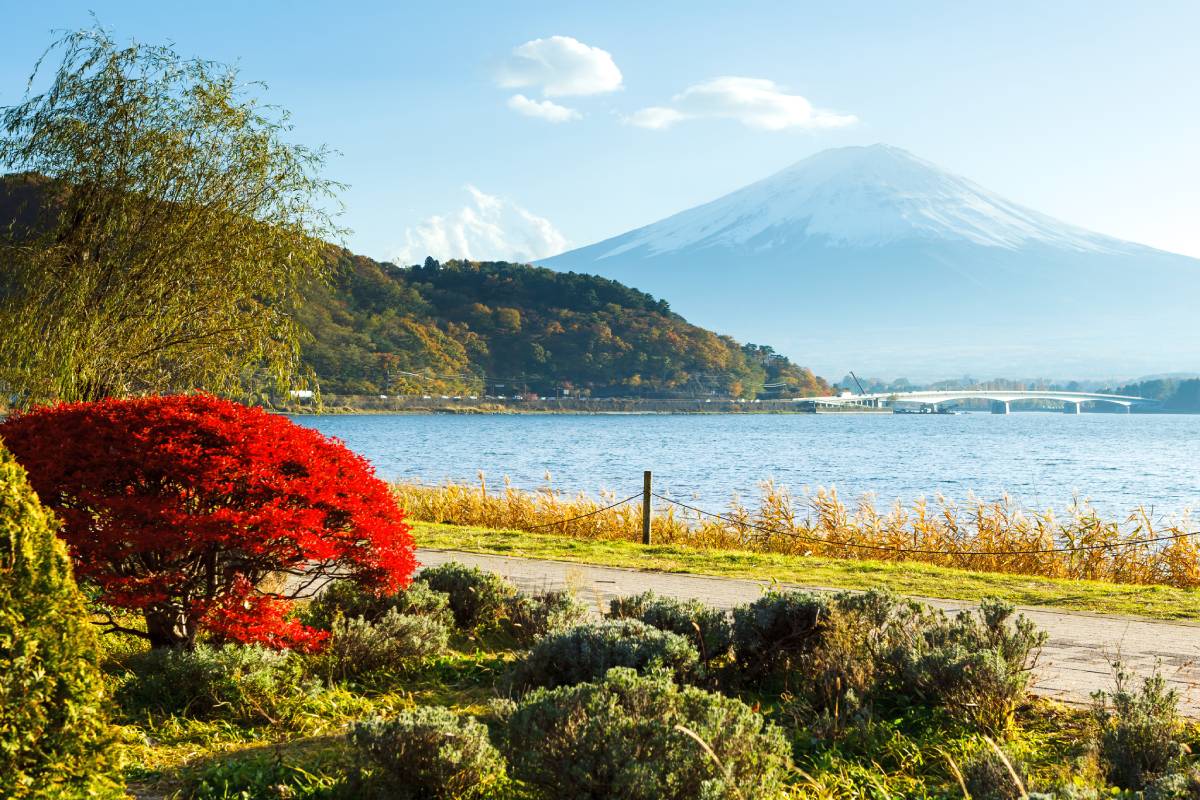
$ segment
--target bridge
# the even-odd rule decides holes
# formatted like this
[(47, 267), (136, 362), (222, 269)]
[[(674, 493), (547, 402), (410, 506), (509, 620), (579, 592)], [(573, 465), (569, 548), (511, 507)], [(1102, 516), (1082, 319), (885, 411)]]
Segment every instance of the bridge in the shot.
[(855, 407), (872, 408), (895, 407), (900, 404), (915, 404), (935, 412), (942, 406), (967, 400), (982, 400), (990, 402), (992, 414), (1010, 414), (1011, 403), (1023, 401), (1047, 401), (1061, 403), (1064, 414), (1079, 414), (1084, 404), (1109, 404), (1121, 407), (1127, 412), (1134, 406), (1156, 406), (1158, 401), (1144, 397), (1096, 393), (1047, 390), (1011, 390), (966, 389), (958, 390), (919, 391), (857, 394), (845, 392), (835, 396), (795, 399), (797, 403), (813, 404), (815, 408), (836, 408), (845, 409)]

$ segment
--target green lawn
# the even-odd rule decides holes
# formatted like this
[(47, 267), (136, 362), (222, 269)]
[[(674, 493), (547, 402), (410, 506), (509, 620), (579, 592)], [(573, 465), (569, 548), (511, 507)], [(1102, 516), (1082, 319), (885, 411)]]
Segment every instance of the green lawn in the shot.
[(1200, 619), (1200, 589), (1114, 584), (1095, 581), (1063, 580), (937, 567), (924, 564), (818, 558), (732, 550), (705, 550), (680, 546), (650, 546), (624, 541), (598, 541), (517, 531), (414, 522), (414, 535), (418, 546), (670, 572), (681, 572), (737, 578), (780, 581), (810, 586), (849, 589), (888, 588), (902, 594), (922, 597), (969, 600), (992, 596), (1018, 604), (1163, 619)]

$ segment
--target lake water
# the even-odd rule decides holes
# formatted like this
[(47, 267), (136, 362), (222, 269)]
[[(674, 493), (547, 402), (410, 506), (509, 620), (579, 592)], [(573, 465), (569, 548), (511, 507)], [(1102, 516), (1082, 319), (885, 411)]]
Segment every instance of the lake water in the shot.
[(1164, 518), (1200, 506), (1200, 416), (1160, 415), (1017, 413), (1006, 416), (971, 413), (959, 415), (697, 415), (361, 415), (297, 416), (295, 420), (340, 439), (373, 462), (381, 476), (390, 479), (475, 482), (481, 470), (494, 487), (506, 476), (521, 489), (545, 486), (547, 473), (555, 488), (592, 493), (608, 488), (622, 497), (640, 491), (643, 469), (654, 470), (656, 489), (719, 509), (736, 493), (749, 500), (757, 496), (759, 481), (770, 478), (794, 491), (835, 486), (846, 500), (870, 493), (881, 504), (942, 494), (961, 501), (971, 492), (988, 500), (1006, 492), (1026, 507), (1064, 509), (1074, 496), (1088, 497), (1106, 518), (1122, 517), (1140, 504)]

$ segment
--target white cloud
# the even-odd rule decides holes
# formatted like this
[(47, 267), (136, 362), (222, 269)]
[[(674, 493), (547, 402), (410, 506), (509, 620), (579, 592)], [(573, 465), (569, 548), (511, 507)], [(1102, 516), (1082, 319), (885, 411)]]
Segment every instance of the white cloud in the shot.
[(498, 84), (504, 88), (539, 88), (544, 97), (589, 95), (610, 92), (621, 88), (622, 76), (610, 53), (602, 49), (590, 46), (568, 36), (552, 36), (532, 40), (515, 48), (512, 54), (501, 66), (496, 76)]
[(665, 129), (687, 118), (685, 114), (672, 108), (657, 106), (642, 109), (627, 117), (625, 121), (633, 125), (650, 129)]
[(408, 265), (421, 262), (429, 255), (441, 261), (455, 258), (475, 260), (498, 260), (528, 262), (567, 250), (568, 241), (548, 219), (536, 215), (508, 199), (485, 193), (468, 184), (467, 189), (473, 201), (452, 214), (432, 216), (405, 232), (405, 243), (397, 249), (392, 259), (395, 263)]
[(788, 93), (772, 80), (727, 76), (691, 86), (673, 97), (670, 107), (655, 106), (642, 109), (625, 118), (628, 124), (653, 129), (664, 129), (687, 119), (716, 118), (734, 119), (751, 128), (776, 131), (791, 128), (825, 128), (842, 127), (857, 122), (857, 117), (818, 109), (802, 96)]
[(554, 123), (560, 123), (581, 118), (581, 114), (576, 110), (560, 105), (549, 100), (538, 101), (529, 98), (522, 94), (516, 94), (511, 97), (507, 103), (508, 107), (524, 115), (539, 118)]

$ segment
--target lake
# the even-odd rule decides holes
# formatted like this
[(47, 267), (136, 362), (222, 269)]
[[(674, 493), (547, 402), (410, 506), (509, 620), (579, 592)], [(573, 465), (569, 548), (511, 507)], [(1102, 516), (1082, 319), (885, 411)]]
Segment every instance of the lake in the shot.
[(962, 501), (972, 491), (986, 500), (1008, 493), (1026, 507), (1064, 509), (1074, 496), (1088, 497), (1106, 518), (1122, 517), (1140, 504), (1164, 518), (1200, 506), (1200, 416), (1178, 415), (1016, 413), (1005, 416), (972, 413), (957, 415), (397, 415), (296, 416), (296, 421), (338, 438), (370, 460), (385, 479), (476, 482), (479, 470), (497, 487), (506, 476), (521, 489), (550, 485), (570, 492), (612, 490), (622, 497), (640, 491), (643, 469), (654, 470), (656, 489), (718, 509), (734, 495), (756, 499), (759, 481), (770, 478), (796, 492), (831, 485), (848, 501), (869, 493), (880, 504), (941, 494)]

